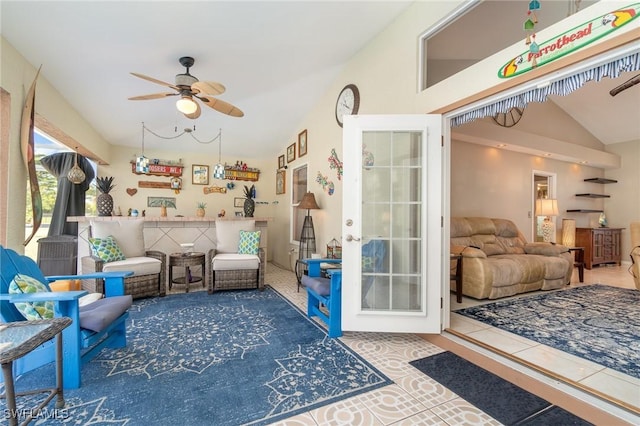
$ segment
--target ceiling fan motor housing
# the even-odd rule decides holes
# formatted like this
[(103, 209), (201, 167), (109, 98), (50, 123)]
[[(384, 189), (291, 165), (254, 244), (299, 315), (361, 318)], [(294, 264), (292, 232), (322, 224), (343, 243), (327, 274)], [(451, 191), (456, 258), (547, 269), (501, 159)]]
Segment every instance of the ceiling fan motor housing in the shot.
[(184, 73), (186, 74), (177, 74), (175, 78), (175, 82), (176, 86), (183, 88), (190, 88), (192, 84), (199, 81), (197, 78), (188, 73)]

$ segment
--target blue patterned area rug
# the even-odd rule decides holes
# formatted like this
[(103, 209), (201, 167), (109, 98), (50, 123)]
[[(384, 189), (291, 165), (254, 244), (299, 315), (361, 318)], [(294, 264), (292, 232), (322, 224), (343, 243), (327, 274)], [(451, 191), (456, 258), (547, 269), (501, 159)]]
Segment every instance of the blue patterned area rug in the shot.
[(640, 291), (596, 284), (490, 303), (454, 311), (459, 314), (591, 361), (633, 377), (640, 378)]
[(505, 425), (523, 425), (539, 426), (543, 425), (586, 426), (591, 424), (561, 408), (553, 405), (531, 393), (450, 352), (445, 352), (410, 362), (410, 364), (479, 409)]
[[(39, 424), (185, 425), (216, 425), (267, 424), (390, 384), (390, 380), (339, 341), (327, 337), (326, 332), (274, 290), (268, 287), (265, 291), (228, 291), (208, 295), (205, 291), (135, 301), (130, 313), (128, 328), (128, 347), (118, 350), (106, 349), (94, 360), (83, 367), (81, 389), (65, 391), (66, 409), (56, 412), (50, 407)], [(55, 382), (53, 366), (49, 365), (25, 375), (18, 382), (19, 388), (33, 388), (34, 384), (41, 386), (43, 377)], [(18, 401), (22, 408), (34, 406), (33, 401)]]

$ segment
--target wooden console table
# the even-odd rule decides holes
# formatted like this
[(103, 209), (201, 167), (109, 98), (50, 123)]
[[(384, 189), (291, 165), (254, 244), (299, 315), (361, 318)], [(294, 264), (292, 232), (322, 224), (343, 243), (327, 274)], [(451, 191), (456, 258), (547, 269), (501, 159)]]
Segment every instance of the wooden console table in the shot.
[(597, 266), (603, 264), (621, 264), (621, 231), (625, 228), (614, 228), (603, 227), (599, 228), (576, 228), (576, 246), (584, 247), (584, 263), (586, 268), (591, 270), (593, 266)]

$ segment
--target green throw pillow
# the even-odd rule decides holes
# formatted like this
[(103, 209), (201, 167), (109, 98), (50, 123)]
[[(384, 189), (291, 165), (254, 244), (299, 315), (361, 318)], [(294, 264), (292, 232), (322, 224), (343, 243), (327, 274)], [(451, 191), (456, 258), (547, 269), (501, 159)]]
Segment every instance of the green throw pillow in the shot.
[[(50, 319), (54, 317), (54, 301), (40, 301), (38, 302), (23, 302), (15, 303), (15, 306), (22, 315), (28, 320), (33, 320)], [(26, 275), (17, 274), (10, 283), (9, 288), (9, 294), (15, 294), (49, 292), (45, 284), (34, 278)]]
[(125, 260), (126, 258), (115, 240), (111, 235), (105, 238), (89, 238), (92, 254), (107, 263), (116, 261)]
[(246, 254), (257, 255), (259, 250), (260, 239), (261, 231), (247, 231), (241, 230), (240, 233), (239, 245), (238, 250), (238, 254)]
[(376, 258), (367, 256), (362, 256), (362, 271), (365, 272), (375, 272), (374, 270)]

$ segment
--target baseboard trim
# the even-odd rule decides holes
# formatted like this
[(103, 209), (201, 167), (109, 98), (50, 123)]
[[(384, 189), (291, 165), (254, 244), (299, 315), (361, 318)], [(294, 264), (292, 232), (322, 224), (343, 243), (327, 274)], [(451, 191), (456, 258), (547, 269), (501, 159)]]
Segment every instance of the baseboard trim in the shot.
[(594, 424), (619, 425), (635, 425), (640, 424), (640, 410), (624, 402), (603, 394), (578, 383), (567, 379), (545, 369), (450, 329), (446, 329), (441, 335), (419, 335), (424, 339), (456, 354), (530, 392)]

